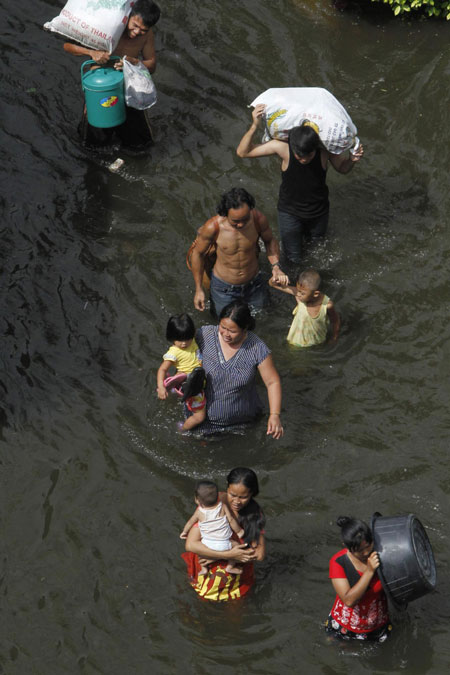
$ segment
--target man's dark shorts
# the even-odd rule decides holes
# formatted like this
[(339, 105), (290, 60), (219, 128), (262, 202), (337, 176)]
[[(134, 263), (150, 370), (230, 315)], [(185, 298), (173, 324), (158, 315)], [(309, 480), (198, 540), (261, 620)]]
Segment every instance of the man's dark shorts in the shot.
[(253, 308), (258, 309), (262, 308), (268, 304), (269, 300), (269, 296), (267, 283), (263, 279), (262, 273), (258, 272), (256, 276), (249, 282), (245, 284), (237, 285), (228, 284), (212, 274), (210, 288), (211, 314), (218, 316), (224, 307), (234, 300), (238, 299), (242, 299)]

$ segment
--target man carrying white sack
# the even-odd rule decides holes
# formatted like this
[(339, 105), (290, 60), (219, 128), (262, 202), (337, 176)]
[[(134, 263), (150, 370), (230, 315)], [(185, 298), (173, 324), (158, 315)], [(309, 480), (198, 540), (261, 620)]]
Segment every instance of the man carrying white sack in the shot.
[[(142, 56), (141, 62), (152, 74), (156, 68), (156, 57), (152, 27), (156, 24), (160, 16), (160, 10), (157, 4), (150, 0), (137, 0), (132, 9), (125, 29), (112, 55), (122, 57), (126, 56), (128, 61), (133, 64), (137, 64)], [(87, 145), (104, 145), (112, 142), (115, 133), (125, 146), (141, 149), (153, 143), (151, 131), (146, 112), (127, 107), (127, 119), (122, 125), (109, 129), (102, 129), (93, 127), (88, 123), (85, 109), (78, 129), (82, 139)], [(64, 50), (74, 55), (90, 56), (99, 66), (107, 63), (111, 56), (108, 52), (91, 49), (70, 43), (64, 43)], [(122, 60), (116, 64), (114, 68), (122, 68)]]
[(313, 124), (307, 120), (290, 130), (287, 142), (273, 139), (265, 143), (254, 145), (253, 138), (265, 113), (265, 104), (257, 104), (252, 112), (252, 125), (242, 138), (237, 149), (238, 156), (244, 158), (264, 157), (277, 154), (281, 159), (282, 180), (279, 193), (278, 207), (278, 218), (280, 237), (284, 254), (291, 263), (300, 264), (304, 239), (316, 240), (325, 235), (328, 223), (329, 211), (328, 189), (326, 182), (328, 161), (338, 173), (346, 174), (350, 172), (363, 155), (362, 145), (347, 154), (336, 155), (329, 152), (324, 148)]

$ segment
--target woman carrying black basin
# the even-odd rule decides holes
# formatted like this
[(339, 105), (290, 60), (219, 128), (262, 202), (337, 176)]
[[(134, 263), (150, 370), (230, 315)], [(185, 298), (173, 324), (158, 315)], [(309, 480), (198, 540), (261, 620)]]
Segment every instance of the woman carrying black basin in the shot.
[(329, 576), (337, 595), (326, 624), (326, 631), (340, 639), (353, 639), (383, 642), (387, 639), (392, 628), (389, 622), (387, 599), (377, 572), (380, 563), (378, 553), (374, 551), (372, 532), (366, 523), (357, 519), (340, 516), (336, 522), (341, 529), (342, 540), (346, 548), (341, 550), (330, 559)]

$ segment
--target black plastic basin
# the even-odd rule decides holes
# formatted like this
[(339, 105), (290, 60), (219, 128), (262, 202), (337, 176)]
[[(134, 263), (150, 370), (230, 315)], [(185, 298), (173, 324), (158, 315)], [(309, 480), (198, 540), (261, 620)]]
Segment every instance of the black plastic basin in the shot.
[(432, 591), (436, 585), (436, 567), (433, 552), (427, 535), (421, 523), (413, 514), (391, 517), (383, 517), (379, 513), (374, 513), (371, 523), (374, 541), (374, 549), (379, 553), (380, 563), (378, 574), (386, 593), (394, 603), (401, 607), (405, 607), (408, 603)]

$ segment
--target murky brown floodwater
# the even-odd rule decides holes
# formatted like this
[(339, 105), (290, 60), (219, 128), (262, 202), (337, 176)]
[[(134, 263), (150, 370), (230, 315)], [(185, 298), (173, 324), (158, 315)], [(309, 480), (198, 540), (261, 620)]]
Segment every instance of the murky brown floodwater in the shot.
[[(6, 28), (1, 39), (3, 57), (2, 180), (4, 187), (2, 231), (2, 518), (0, 671), (9, 675), (176, 673), (324, 673), (447, 673), (450, 663), (448, 574), (450, 501), (449, 435), (449, 199), (448, 180), (450, 115), (448, 106), (450, 23), (396, 20), (377, 6), (337, 13), (326, 0), (161, 2), (164, 15), (156, 31), (159, 103), (152, 111), (157, 144), (148, 157), (133, 157), (120, 151), (102, 157), (80, 149), (75, 131), (81, 109), (79, 62), (63, 53), (61, 41), (39, 29), (64, 3), (25, 0), (3, 6)], [(292, 306), (285, 297), (258, 317), (257, 333), (269, 343), (283, 379), (285, 436), (279, 443), (267, 438), (263, 421), (247, 434), (205, 443), (175, 436), (174, 429), (181, 412), (176, 402), (160, 403), (154, 393), (156, 371), (165, 346), (166, 316), (189, 308), (198, 324), (210, 320), (192, 309), (193, 285), (183, 257), (197, 226), (213, 213), (219, 193), (235, 184), (247, 187), (276, 228), (277, 160), (241, 161), (233, 152), (251, 117), (246, 105), (265, 87), (298, 85), (328, 87), (353, 114), (367, 157), (350, 177), (329, 173), (332, 213), (328, 239), (304, 261), (323, 270), (327, 290), (342, 314), (344, 327), (337, 346), (298, 353), (284, 343)], [(321, 625), (333, 601), (327, 562), (340, 544), (335, 516), (348, 513), (367, 518), (377, 509), (386, 515), (414, 512), (428, 529), (438, 564), (438, 591), (411, 604), (405, 616), (395, 616), (395, 631), (389, 644), (371, 649), (327, 643)], [(241, 604), (220, 607), (200, 602), (186, 581), (178, 533), (192, 509), (192, 484), (198, 476), (215, 476), (223, 486), (230, 467), (243, 464), (253, 467), (261, 479), (261, 502), (267, 513), (268, 558), (259, 568), (256, 591)], [(120, 154), (126, 161), (123, 172), (113, 176), (104, 167)]]

